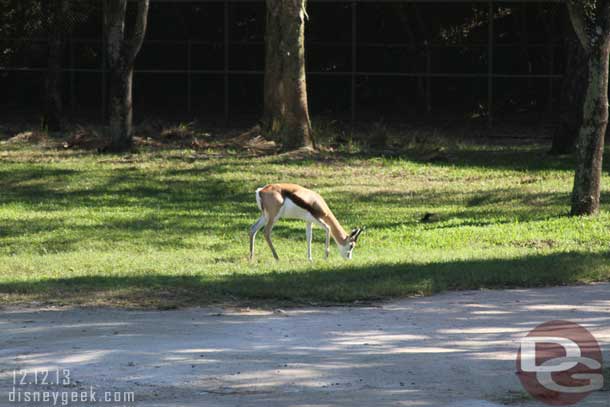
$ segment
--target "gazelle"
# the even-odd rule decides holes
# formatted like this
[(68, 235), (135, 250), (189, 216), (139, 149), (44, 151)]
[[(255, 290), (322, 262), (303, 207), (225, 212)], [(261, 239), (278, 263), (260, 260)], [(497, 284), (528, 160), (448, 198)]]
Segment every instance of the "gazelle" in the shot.
[(312, 260), (311, 244), (312, 240), (312, 227), (314, 223), (326, 231), (325, 255), (328, 259), (329, 252), (330, 236), (332, 236), (338, 246), (341, 256), (346, 259), (351, 259), (353, 250), (363, 229), (357, 227), (348, 235), (337, 220), (323, 198), (315, 192), (295, 184), (270, 184), (256, 190), (256, 198), (257, 204), (262, 213), (259, 219), (250, 229), (250, 261), (254, 256), (254, 242), (257, 232), (264, 227), (264, 235), (275, 259), (280, 260), (271, 240), (271, 232), (275, 223), (281, 218), (292, 218), (304, 220), (306, 224), (307, 254), (308, 260)]

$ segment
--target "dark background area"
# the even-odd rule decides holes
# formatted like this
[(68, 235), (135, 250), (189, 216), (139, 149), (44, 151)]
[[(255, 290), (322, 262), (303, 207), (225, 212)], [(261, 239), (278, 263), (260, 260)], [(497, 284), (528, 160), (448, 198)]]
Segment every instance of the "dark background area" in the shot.
[[(553, 2), (529, 2), (499, 3), (493, 5), (493, 27), (489, 26), (489, 3), (330, 2), (309, 1), (306, 39), (309, 103), (313, 117), (326, 116), (348, 122), (352, 119), (363, 122), (383, 120), (404, 122), (441, 120), (489, 123), (492, 111), (494, 123), (552, 123), (556, 120), (564, 62), (564, 38), (568, 23), (564, 4)], [(178, 2), (152, 1), (147, 38), (136, 63), (134, 101), (137, 117), (151, 114), (172, 117), (193, 117), (219, 121), (257, 118), (262, 110), (262, 89), (264, 62), (264, 2)], [(40, 111), (47, 51), (45, 35), (36, 24), (14, 24), (25, 17), (0, 13), (0, 26), (13, 28), (2, 31), (0, 63), (0, 107), (4, 113), (36, 114)], [(102, 117), (105, 95), (103, 40), (103, 9), (101, 1), (83, 2), (89, 8), (71, 22), (69, 39), (64, 58), (64, 99), (71, 116)]]

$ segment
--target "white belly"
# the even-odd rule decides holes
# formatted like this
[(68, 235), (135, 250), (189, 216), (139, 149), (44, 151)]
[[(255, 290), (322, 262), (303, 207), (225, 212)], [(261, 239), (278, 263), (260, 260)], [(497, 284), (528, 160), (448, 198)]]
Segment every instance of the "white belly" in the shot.
[(300, 219), (309, 222), (314, 222), (315, 218), (311, 214), (310, 212), (304, 209), (297, 205), (291, 200), (288, 198), (286, 198), (280, 212), (280, 217), (285, 218)]

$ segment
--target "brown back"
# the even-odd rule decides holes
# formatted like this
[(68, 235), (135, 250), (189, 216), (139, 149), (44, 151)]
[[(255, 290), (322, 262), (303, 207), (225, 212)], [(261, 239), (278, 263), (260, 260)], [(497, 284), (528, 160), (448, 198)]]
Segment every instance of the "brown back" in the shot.
[(281, 183), (283, 184), (272, 184), (265, 187), (260, 193), (272, 192), (279, 193), (283, 199), (290, 199), (298, 206), (308, 211), (315, 217), (319, 219), (326, 217), (331, 212), (328, 206), (322, 197), (315, 192), (295, 184)]

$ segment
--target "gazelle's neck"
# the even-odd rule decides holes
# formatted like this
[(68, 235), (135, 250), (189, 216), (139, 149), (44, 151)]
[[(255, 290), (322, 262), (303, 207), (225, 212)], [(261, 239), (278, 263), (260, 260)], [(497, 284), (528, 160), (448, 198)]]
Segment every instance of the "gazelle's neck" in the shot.
[(332, 212), (323, 217), (323, 221), (330, 227), (330, 231), (333, 238), (338, 245), (342, 246), (346, 244), (348, 240), (348, 236), (347, 234)]

